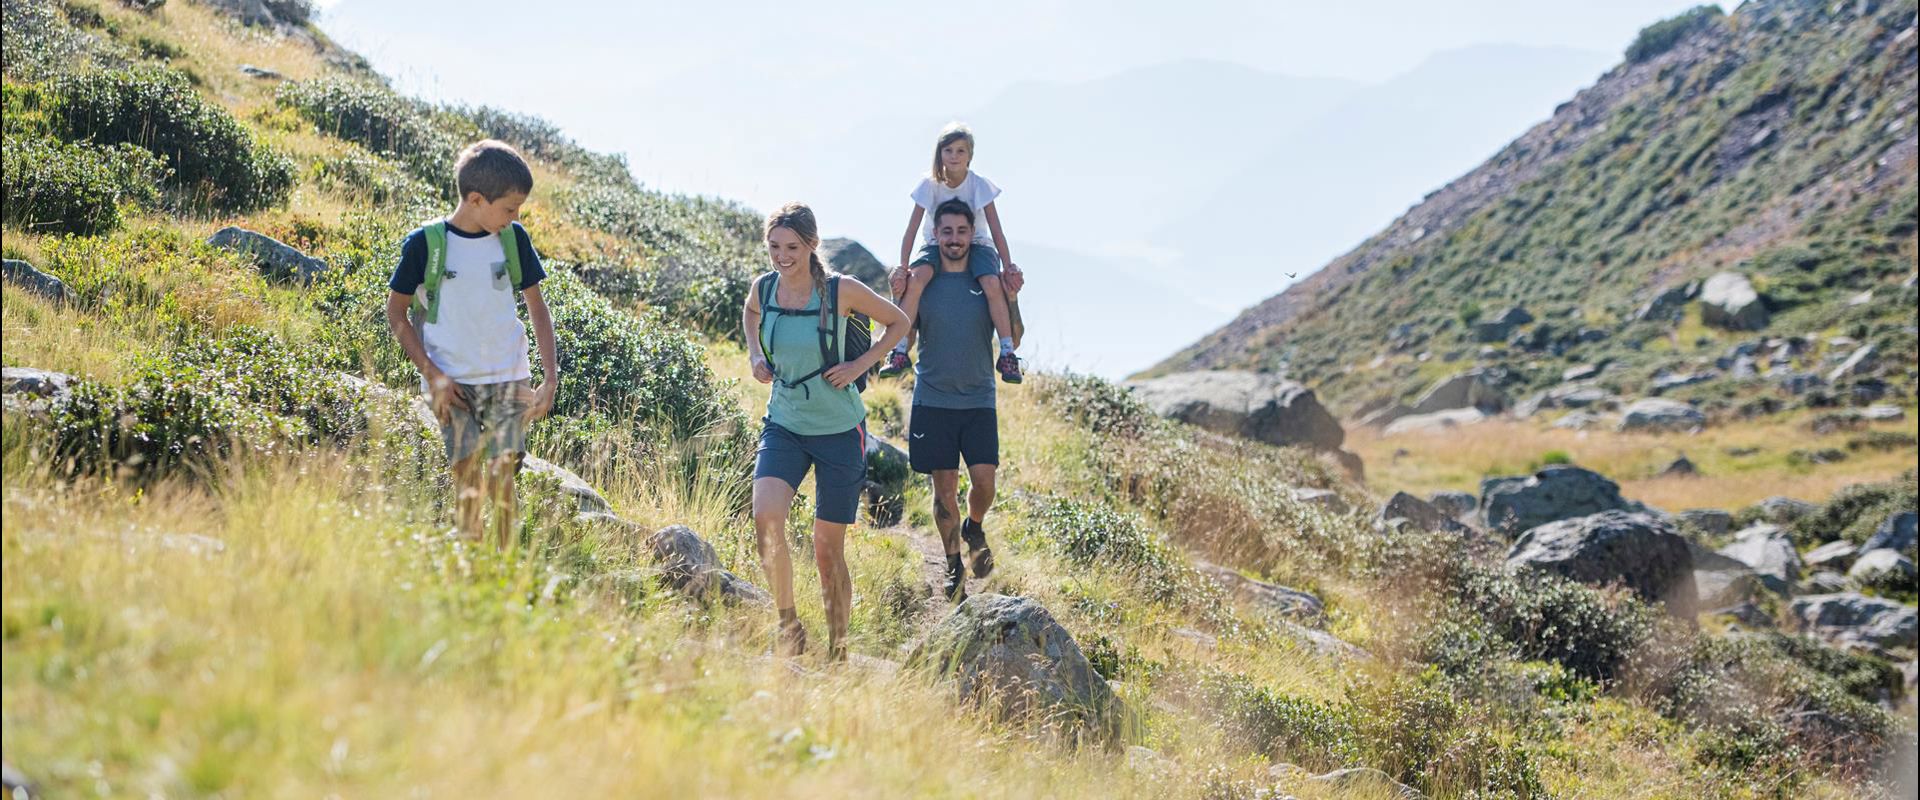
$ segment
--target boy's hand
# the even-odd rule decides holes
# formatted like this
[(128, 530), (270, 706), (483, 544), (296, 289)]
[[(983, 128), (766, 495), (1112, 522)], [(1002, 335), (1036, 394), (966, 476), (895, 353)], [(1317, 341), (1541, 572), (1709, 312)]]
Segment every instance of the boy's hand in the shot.
[(557, 383), (557, 379), (544, 382), (534, 389), (523, 418), (525, 423), (529, 424), (545, 418), (550, 414), (554, 403)]
[(891, 293), (896, 299), (905, 296), (908, 284), (908, 266), (901, 265), (896, 267), (890, 272), (889, 279)]
[(1003, 286), (1010, 298), (1018, 293), (1024, 285), (1024, 276), (1022, 270), (1016, 265), (1009, 262), (1003, 272), (1002, 279)]
[(470, 410), (468, 404), (458, 391), (454, 381), (436, 370), (427, 380), (430, 396), (430, 404), (433, 415), (444, 423), (448, 420), (452, 409)]
[(762, 357), (752, 357), (750, 360), (753, 377), (759, 382), (764, 384), (771, 383), (775, 377), (770, 364)]

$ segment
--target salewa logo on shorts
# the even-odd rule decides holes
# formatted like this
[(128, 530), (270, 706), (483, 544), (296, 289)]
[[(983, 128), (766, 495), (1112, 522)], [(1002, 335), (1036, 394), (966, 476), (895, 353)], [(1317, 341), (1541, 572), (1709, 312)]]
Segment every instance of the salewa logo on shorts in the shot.
[(916, 433), (911, 436), (916, 439), (924, 438), (924, 434), (920, 434)]

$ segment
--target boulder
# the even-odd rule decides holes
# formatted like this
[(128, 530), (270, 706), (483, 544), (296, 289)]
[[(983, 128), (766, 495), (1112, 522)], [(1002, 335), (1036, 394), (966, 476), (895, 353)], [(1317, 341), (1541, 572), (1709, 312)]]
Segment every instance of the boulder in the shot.
[(1915, 563), (1910, 559), (1897, 551), (1882, 548), (1868, 551), (1859, 556), (1847, 573), (1847, 577), (1859, 586), (1880, 591), (1894, 591), (1913, 588), (1916, 572)]
[(1495, 343), (1502, 342), (1509, 338), (1515, 328), (1533, 322), (1535, 318), (1523, 308), (1517, 306), (1507, 308), (1490, 318), (1484, 318), (1474, 323), (1472, 330), (1476, 341), (1482, 343)]
[(1825, 380), (1830, 383), (1836, 383), (1845, 378), (1859, 375), (1872, 366), (1875, 355), (1875, 347), (1870, 344), (1855, 349), (1846, 360), (1828, 372)]
[(1797, 521), (1813, 513), (1818, 507), (1808, 502), (1782, 496), (1773, 496), (1764, 499), (1748, 510), (1757, 514), (1760, 519), (1779, 525), (1787, 525)]
[(1661, 469), (1657, 474), (1661, 477), (1690, 477), (1698, 474), (1697, 466), (1682, 453), (1676, 459)]
[(1196, 562), (1196, 570), (1222, 587), (1235, 597), (1262, 612), (1286, 620), (1316, 627), (1324, 624), (1324, 603), (1313, 594), (1244, 576), (1233, 570), (1206, 562)]
[(1043, 720), (1056, 724), (1071, 737), (1117, 746), (1125, 726), (1126, 710), (1071, 637), (1042, 605), (1030, 598), (987, 594), (969, 596), (916, 646), (907, 660), (910, 666), (930, 670), (952, 683), (961, 699), (989, 708), (998, 718)]
[(1571, 382), (1587, 380), (1598, 377), (1602, 368), (1599, 365), (1589, 363), (1580, 365), (1562, 370), (1562, 382)]
[(1726, 533), (1732, 529), (1733, 516), (1728, 512), (1718, 509), (1689, 509), (1678, 513), (1677, 518), (1681, 524), (1707, 534), (1716, 536)]
[(889, 268), (857, 241), (849, 238), (829, 238), (821, 241), (819, 254), (835, 271), (852, 276), (885, 295), (890, 296)]
[(1436, 412), (1410, 415), (1402, 417), (1387, 425), (1383, 432), (1386, 436), (1410, 433), (1441, 431), (1476, 424), (1488, 420), (1488, 415), (1476, 408), (1456, 408)]
[(666, 582), (677, 591), (688, 596), (704, 600), (716, 597), (727, 603), (744, 603), (761, 606), (771, 605), (772, 599), (766, 592), (720, 566), (717, 556), (711, 545), (685, 525), (673, 525), (657, 531), (646, 540), (648, 551), (659, 566)]
[(1845, 569), (1851, 566), (1860, 549), (1851, 542), (1844, 540), (1837, 540), (1819, 546), (1807, 552), (1803, 557), (1803, 564), (1810, 569), (1822, 568)]
[(561, 466), (529, 454), (524, 456), (522, 462), (522, 472), (549, 476), (559, 482), (561, 492), (575, 499), (577, 504), (577, 513), (584, 514), (610, 513), (610, 505), (594, 488), (576, 474)]
[(1889, 600), (1847, 592), (1799, 597), (1792, 601), (1791, 610), (1806, 631), (1841, 647), (1862, 649), (1885, 657), (1895, 650), (1913, 650), (1920, 633), (1920, 620), (1914, 608)]
[(1500, 386), (1503, 376), (1499, 371), (1486, 369), (1473, 369), (1451, 375), (1436, 382), (1423, 393), (1410, 409), (1410, 414), (1425, 414), (1452, 409), (1475, 408), (1488, 414), (1496, 414), (1508, 407), (1509, 399)]
[(1889, 549), (1903, 554), (1915, 550), (1917, 528), (1920, 521), (1920, 515), (1913, 511), (1899, 511), (1889, 515), (1861, 547), (1862, 551)]
[(1385, 406), (1369, 410), (1358, 416), (1356, 420), (1357, 424), (1366, 427), (1380, 428), (1414, 412), (1404, 404), (1394, 403)]
[(1406, 492), (1396, 492), (1382, 507), (1376, 518), (1384, 523), (1396, 519), (1404, 519), (1420, 529), (1432, 531), (1466, 533), (1471, 531), (1453, 515), (1443, 511), (1438, 507)]
[(1473, 515), (1477, 509), (1478, 501), (1476, 497), (1467, 492), (1444, 490), (1436, 492), (1429, 496), (1428, 503), (1439, 512), (1455, 520), (1463, 520)]
[(1656, 398), (1643, 398), (1627, 406), (1616, 429), (1623, 432), (1695, 431), (1705, 426), (1706, 420), (1704, 414), (1686, 403)]
[(1860, 414), (1863, 419), (1869, 422), (1881, 422), (1902, 421), (1905, 417), (1905, 410), (1899, 406), (1883, 405), (1874, 405), (1861, 410)]
[(1732, 567), (1720, 566), (1710, 569), (1695, 569), (1693, 574), (1700, 605), (1707, 608), (1719, 608), (1747, 602), (1756, 597), (1764, 588), (1758, 576), (1749, 568), (1735, 563)]
[(1479, 511), (1481, 520), (1490, 529), (1510, 534), (1517, 534), (1539, 525), (1616, 510), (1634, 510), (1634, 506), (1621, 496), (1617, 484), (1594, 472), (1576, 466), (1560, 465), (1548, 467), (1530, 476), (1490, 478), (1482, 482)]
[(1271, 375), (1240, 371), (1195, 371), (1128, 384), (1136, 395), (1160, 415), (1221, 433), (1240, 436), (1280, 446), (1302, 446), (1336, 451), (1344, 441), (1344, 430), (1307, 387)]
[(283, 78), (282, 74), (273, 69), (247, 64), (242, 64), (237, 68), (240, 73), (249, 77), (265, 80), (279, 80)]
[(1291, 490), (1292, 497), (1301, 504), (1319, 509), (1326, 513), (1338, 515), (1347, 513), (1350, 509), (1345, 499), (1334, 490), (1302, 487), (1298, 487)]
[(1753, 569), (1766, 589), (1782, 596), (1789, 595), (1801, 572), (1802, 563), (1788, 533), (1777, 525), (1761, 523), (1749, 527), (1735, 534), (1735, 541), (1719, 550), (1719, 554), (1740, 562)]
[(1603, 427), (1608, 423), (1608, 418), (1600, 415), (1577, 411), (1565, 415), (1553, 422), (1551, 427), (1558, 429), (1575, 430), (1591, 430)]
[(1710, 277), (1701, 288), (1698, 298), (1701, 305), (1702, 319), (1706, 324), (1730, 330), (1759, 330), (1766, 326), (1769, 316), (1763, 299), (1745, 276), (1734, 272), (1721, 272)]
[(1827, 569), (1814, 572), (1804, 578), (1799, 587), (1799, 594), (1824, 594), (1844, 592), (1852, 588), (1851, 584), (1842, 573)]
[(61, 279), (41, 271), (29, 262), (15, 259), (4, 259), (0, 264), (0, 271), (6, 283), (18, 286), (32, 293), (40, 295), (50, 300), (63, 303), (69, 299), (68, 288)]
[(4, 396), (4, 405), (7, 410), (37, 414), (44, 413), (67, 402), (78, 379), (67, 374), (25, 367), (0, 367), (0, 396)]
[(1635, 322), (1652, 320), (1659, 322), (1676, 322), (1682, 315), (1686, 304), (1694, 299), (1699, 290), (1699, 282), (1691, 282), (1662, 290), (1636, 311), (1632, 318)]
[(1650, 514), (1621, 511), (1607, 511), (1587, 516), (1547, 523), (1527, 530), (1507, 553), (1506, 564), (1509, 570), (1538, 570), (1592, 585), (1622, 584), (1646, 600), (1664, 602), (1671, 613), (1688, 619), (1696, 612), (1698, 597), (1694, 581), (1693, 562), (1688, 543), (1666, 523)]
[(218, 231), (207, 240), (208, 245), (249, 255), (263, 275), (272, 280), (307, 283), (328, 269), (326, 262), (307, 255), (288, 245), (264, 234), (230, 225)]
[(1669, 373), (1656, 376), (1649, 385), (1649, 393), (1656, 395), (1661, 394), (1669, 390), (1706, 382), (1718, 377), (1713, 371)]

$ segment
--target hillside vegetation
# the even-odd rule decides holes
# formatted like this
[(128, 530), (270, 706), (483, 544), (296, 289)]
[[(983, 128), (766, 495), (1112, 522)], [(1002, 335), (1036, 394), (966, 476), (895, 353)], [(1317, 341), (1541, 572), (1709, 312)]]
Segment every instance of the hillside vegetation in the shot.
[[(1369, 491), (1308, 451), (1227, 439), (1158, 418), (1117, 385), (1074, 375), (1043, 375), (1001, 392), (1002, 500), (988, 524), (1001, 566), (971, 592), (1023, 597), (1045, 607), (1110, 700), (1011, 710), (992, 696), (964, 696), (923, 651), (955, 610), (935, 592), (940, 570), (926, 491), (883, 455), (873, 457), (872, 501), (847, 541), (854, 592), (850, 664), (771, 657), (772, 610), (691, 589), (651, 545), (654, 530), (682, 524), (710, 544), (718, 566), (759, 584), (745, 494), (761, 393), (732, 337), (747, 278), (762, 268), (757, 214), (724, 201), (667, 195), (637, 184), (620, 158), (583, 150), (544, 120), (498, 109), (439, 106), (402, 96), (308, 22), (303, 3), (5, 0), (4, 364), (8, 369), (0, 515), (0, 725), (7, 768), (43, 796), (283, 797), (651, 796), (1092, 797), (1870, 797), (1891, 794), (1914, 747), (1911, 691), (1895, 662), (1912, 652), (1850, 649), (1717, 616), (1679, 617), (1624, 589), (1505, 569), (1479, 533), (1379, 520)], [(517, 541), (503, 553), (451, 538), (446, 462), (409, 402), (418, 384), (380, 314), (402, 235), (450, 206), (449, 163), (460, 145), (484, 135), (509, 140), (533, 159), (537, 185), (522, 219), (546, 261), (562, 378), (554, 417), (535, 426), (529, 450), (583, 478), (529, 468)], [(1818, 524), (1855, 534), (1913, 502), (1912, 474), (1820, 506)], [(310, 282), (205, 240), (228, 224), (270, 235), (324, 264)], [(823, 630), (803, 499), (790, 523), (802, 620)], [(876, 434), (900, 437), (909, 388), (883, 380), (865, 394)], [(1895, 91), (1857, 100), (1878, 110)]]

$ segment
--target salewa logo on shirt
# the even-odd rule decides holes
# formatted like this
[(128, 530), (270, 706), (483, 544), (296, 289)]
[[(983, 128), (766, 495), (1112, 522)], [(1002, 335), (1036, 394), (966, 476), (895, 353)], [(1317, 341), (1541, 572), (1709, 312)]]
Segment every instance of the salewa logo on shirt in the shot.
[(983, 290), (970, 290), (971, 294), (977, 296), (981, 296), (984, 294)]

